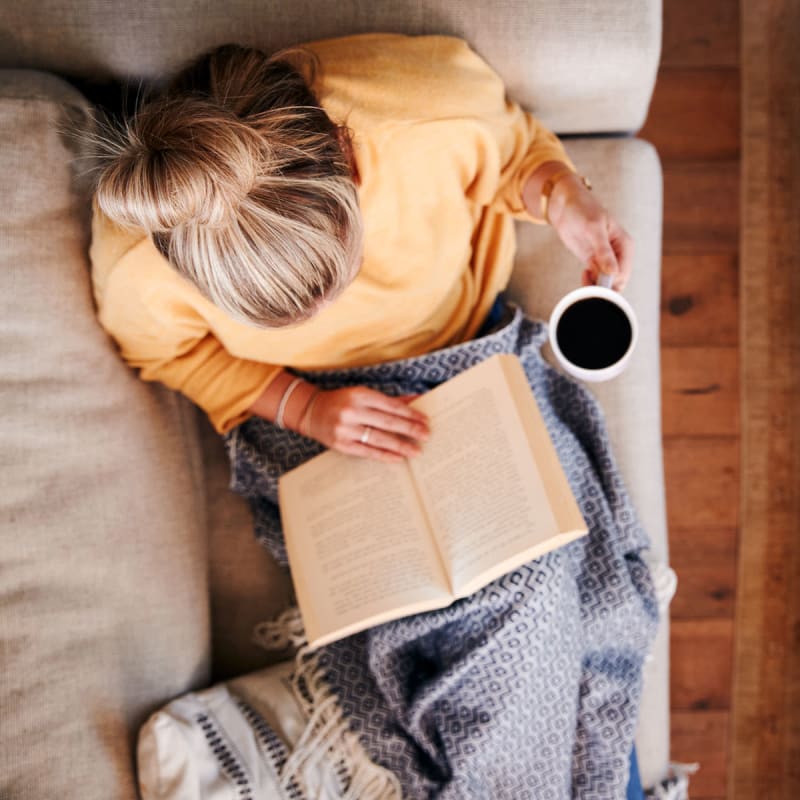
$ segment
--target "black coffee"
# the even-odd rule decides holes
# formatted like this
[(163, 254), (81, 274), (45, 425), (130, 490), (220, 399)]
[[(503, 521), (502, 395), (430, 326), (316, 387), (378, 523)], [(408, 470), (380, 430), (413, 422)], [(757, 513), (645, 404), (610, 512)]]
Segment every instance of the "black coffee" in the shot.
[(556, 340), (563, 355), (573, 364), (584, 369), (602, 369), (612, 365), (623, 357), (631, 344), (632, 332), (630, 321), (624, 311), (614, 303), (602, 298), (587, 298), (575, 302), (564, 311), (557, 324)]

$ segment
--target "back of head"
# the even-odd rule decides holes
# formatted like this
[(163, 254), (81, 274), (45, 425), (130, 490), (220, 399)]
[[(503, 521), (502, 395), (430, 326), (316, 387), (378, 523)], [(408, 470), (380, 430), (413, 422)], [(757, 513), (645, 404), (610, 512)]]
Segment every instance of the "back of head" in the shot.
[(346, 135), (328, 117), (310, 90), (311, 81), (279, 54), (270, 58), (257, 49), (225, 44), (191, 62), (119, 125), (102, 116), (93, 142), (96, 170), (94, 181), (96, 200), (101, 211), (121, 225), (143, 228), (177, 271), (195, 285), (204, 296), (237, 320), (266, 328), (306, 320), (351, 282), (360, 253), (362, 230)]

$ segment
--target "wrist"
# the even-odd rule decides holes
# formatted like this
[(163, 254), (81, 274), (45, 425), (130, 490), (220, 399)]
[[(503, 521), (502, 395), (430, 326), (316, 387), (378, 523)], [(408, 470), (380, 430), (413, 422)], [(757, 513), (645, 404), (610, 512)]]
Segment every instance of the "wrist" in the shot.
[(281, 368), (268, 384), (262, 393), (251, 405), (248, 409), (249, 412), (268, 420), (274, 423), (279, 404), (289, 385), (295, 377)]
[(591, 191), (591, 183), (584, 177), (574, 172), (559, 179), (552, 187), (547, 208), (547, 222), (557, 228), (563, 212), (570, 201), (585, 192)]
[(318, 393), (319, 389), (314, 385), (305, 381), (301, 381), (296, 387), (289, 398), (285, 407), (282, 421), (283, 427), (298, 432), (302, 432), (301, 427), (308, 407), (314, 396)]
[(312, 422), (314, 407), (322, 393), (322, 390), (315, 386), (311, 395), (299, 420), (297, 429), (300, 434), (309, 438), (314, 438), (312, 432)]
[(523, 186), (522, 193), (523, 204), (528, 213), (537, 221), (544, 224), (546, 220), (542, 215), (541, 201), (542, 197), (542, 191), (547, 181), (564, 171), (573, 171), (565, 162), (553, 160), (543, 163), (530, 174)]
[[(281, 423), (284, 428), (296, 429), (311, 393), (316, 390), (315, 386), (282, 369), (269, 384), (262, 394), (250, 407), (248, 411), (276, 424)], [(280, 420), (278, 418), (280, 411)]]
[(536, 221), (546, 224), (552, 224), (553, 219), (559, 217), (569, 198), (580, 192), (592, 190), (591, 184), (589, 180), (576, 172), (570, 164), (561, 161), (551, 160), (543, 163), (530, 175), (523, 187), (522, 196), (523, 204), (528, 212)]

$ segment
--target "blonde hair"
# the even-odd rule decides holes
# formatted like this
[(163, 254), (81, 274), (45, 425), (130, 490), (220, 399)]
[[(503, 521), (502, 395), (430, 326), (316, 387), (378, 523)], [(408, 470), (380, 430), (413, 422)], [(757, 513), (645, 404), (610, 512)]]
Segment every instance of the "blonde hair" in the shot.
[[(254, 48), (225, 44), (195, 59), (119, 126), (101, 113), (95, 144), (95, 198), (101, 211), (120, 225), (145, 229), (166, 259), (210, 301), (241, 322), (262, 327), (282, 326), (307, 319), (351, 282), (360, 256), (363, 235), (348, 130), (330, 120), (311, 90), (317, 67), (312, 55), (301, 51), (283, 51), (271, 57)], [(290, 64), (289, 59), (304, 58), (301, 68)]]

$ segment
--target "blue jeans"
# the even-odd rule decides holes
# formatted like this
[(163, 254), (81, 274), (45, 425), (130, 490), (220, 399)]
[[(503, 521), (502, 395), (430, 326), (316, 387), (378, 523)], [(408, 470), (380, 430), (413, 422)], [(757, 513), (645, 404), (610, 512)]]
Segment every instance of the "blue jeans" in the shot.
[(644, 793), (639, 772), (635, 746), (631, 750), (630, 765), (630, 772), (626, 795), (626, 800), (644, 800)]
[(502, 291), (497, 296), (480, 330), (476, 333), (475, 338), (480, 338), (488, 333), (501, 319), (506, 306), (505, 301), (505, 296)]

